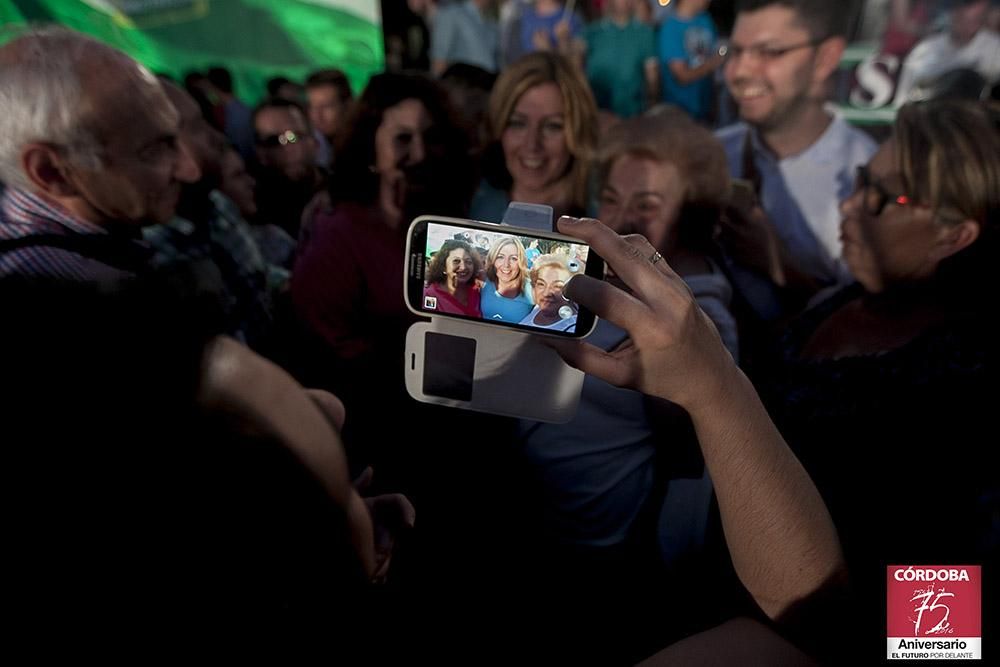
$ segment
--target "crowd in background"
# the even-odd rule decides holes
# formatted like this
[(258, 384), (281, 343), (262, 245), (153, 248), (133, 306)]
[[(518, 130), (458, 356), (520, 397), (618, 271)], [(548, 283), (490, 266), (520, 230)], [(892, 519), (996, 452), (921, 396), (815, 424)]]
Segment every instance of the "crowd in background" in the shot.
[[(140, 609), (182, 636), (224, 618), (265, 633), (296, 630), (305, 644), (370, 663), (419, 654), (462, 663), (523, 658), (591, 664), (677, 663), (711, 655), (747, 664), (812, 664), (845, 658), (823, 633), (849, 616), (860, 646), (881, 656), (885, 566), (898, 563), (995, 563), (1000, 547), (1000, 481), (991, 465), (994, 443), (997, 226), (1000, 222), (1000, 113), (991, 98), (1000, 74), (995, 2), (892, 2), (885, 48), (906, 54), (892, 127), (872, 134), (849, 124), (827, 104), (853, 26), (849, 4), (815, 0), (740, 0), (725, 38), (716, 29), (709, 0), (607, 0), (570, 8), (555, 0), (411, 2), (385, 10), (387, 69), (356, 91), (338, 69), (319, 70), (301, 82), (276, 77), (257, 105), (241, 99), (223, 65), (173, 81), (86, 37), (57, 27), (31, 31), (0, 48), (0, 252), (5, 446), (18, 500), (16, 555), (34, 618), (62, 599), (74, 618), (121, 619), (123, 609)], [(562, 357), (587, 373), (576, 415), (565, 425), (512, 419), (416, 403), (405, 392), (403, 360), (405, 332), (415, 321), (401, 290), (408, 224), (423, 213), (499, 223), (511, 201), (549, 205), (562, 232), (590, 243), (610, 264), (608, 279), (553, 280), (565, 261), (504, 235), (478, 253), (465, 241), (447, 241), (478, 276), (476, 308), (553, 327), (544, 304), (563, 293), (602, 316), (586, 345), (560, 345)], [(438, 269), (434, 298), (469, 308), (468, 285)], [(312, 626), (343, 614), (348, 624)]]

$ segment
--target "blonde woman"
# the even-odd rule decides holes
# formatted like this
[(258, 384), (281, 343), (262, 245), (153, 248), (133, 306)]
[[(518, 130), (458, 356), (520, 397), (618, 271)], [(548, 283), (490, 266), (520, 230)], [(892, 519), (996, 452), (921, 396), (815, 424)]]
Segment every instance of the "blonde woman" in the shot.
[(486, 319), (518, 323), (530, 312), (534, 304), (528, 282), (528, 270), (525, 247), (518, 238), (511, 236), (504, 236), (493, 241), (487, 256), (486, 280), (482, 289), (481, 300), (482, 317)]
[(493, 222), (500, 222), (510, 200), (552, 206), (557, 217), (564, 214), (581, 215), (586, 211), (590, 164), (596, 148), (598, 117), (593, 95), (579, 70), (566, 59), (553, 53), (539, 52), (523, 57), (503, 72), (491, 94), (488, 111), (488, 133), (491, 143), (487, 151), (484, 168), (485, 178), (474, 198), (471, 210), (473, 218)]

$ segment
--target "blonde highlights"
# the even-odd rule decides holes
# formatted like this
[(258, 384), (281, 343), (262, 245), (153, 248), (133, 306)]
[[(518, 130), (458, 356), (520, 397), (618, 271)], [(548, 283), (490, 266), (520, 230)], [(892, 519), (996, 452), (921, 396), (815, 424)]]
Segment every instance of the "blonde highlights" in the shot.
[(899, 168), (905, 192), (915, 200), (932, 208), (941, 224), (957, 224), (965, 220), (973, 220), (985, 227), (990, 216), (1000, 209), (1000, 136), (985, 107), (977, 103), (952, 100), (910, 103), (899, 110), (894, 130), (894, 136)]
[(570, 204), (585, 211), (587, 203), (590, 165), (596, 152), (598, 120), (597, 107), (589, 87), (582, 75), (574, 65), (561, 56), (547, 52), (535, 52), (522, 57), (501, 73), (490, 97), (487, 115), (489, 138), (498, 144), (520, 98), (530, 89), (549, 83), (556, 85), (560, 92), (563, 104), (566, 144), (573, 159), (567, 175), (570, 186)]

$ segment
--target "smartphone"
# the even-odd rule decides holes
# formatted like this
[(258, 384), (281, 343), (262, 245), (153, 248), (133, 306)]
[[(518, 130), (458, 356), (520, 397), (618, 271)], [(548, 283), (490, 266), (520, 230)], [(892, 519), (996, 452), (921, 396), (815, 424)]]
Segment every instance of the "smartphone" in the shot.
[(421, 216), (411, 224), (407, 237), (407, 264), (404, 277), (407, 306), (416, 314), (450, 317), (536, 333), (572, 338), (586, 337), (596, 325), (596, 314), (563, 296), (564, 285), (574, 274), (604, 279), (605, 263), (587, 244), (566, 235), (447, 217)]

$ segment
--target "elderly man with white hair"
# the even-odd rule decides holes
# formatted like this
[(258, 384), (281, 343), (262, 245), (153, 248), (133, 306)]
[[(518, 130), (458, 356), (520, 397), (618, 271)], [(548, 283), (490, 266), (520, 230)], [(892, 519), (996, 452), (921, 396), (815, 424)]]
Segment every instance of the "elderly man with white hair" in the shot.
[[(182, 309), (193, 309), (195, 319), (203, 314), (181, 281), (192, 276), (158, 276), (141, 228), (166, 223), (174, 216), (182, 184), (195, 184), (202, 177), (197, 158), (208, 169), (210, 142), (195, 142), (197, 113), (182, 105), (193, 127), (181, 127), (182, 117), (155, 76), (126, 55), (81, 34), (58, 28), (45, 28), (27, 33), (0, 48), (0, 180), (7, 186), (0, 199), (0, 286), (14, 294), (47, 295), (46, 289), (65, 288), (68, 294), (92, 295), (96, 303), (132, 288), (148, 290), (153, 297), (165, 286)], [(201, 416), (222, 421), (235, 435), (250, 435), (252, 442), (274, 442), (321, 485), (328, 498), (302, 501), (326, 512), (326, 499), (335, 505), (331, 530), (356, 558), (357, 571), (373, 579), (387, 576), (395, 529), (413, 524), (414, 509), (404, 497), (393, 494), (363, 500), (351, 482), (339, 432), (344, 420), (344, 406), (331, 393), (304, 390), (284, 371), (231, 338), (214, 335), (216, 322), (199, 322), (208, 333), (198, 356), (196, 408)], [(226, 454), (239, 477), (252, 457), (256, 443), (243, 455), (238, 448)], [(160, 463), (146, 463), (139, 452), (141, 462), (122, 477), (138, 479)], [(141, 366), (149, 359), (118, 357), (110, 361)], [(176, 479), (176, 488), (198, 483), (196, 475)], [(284, 582), (285, 573), (273, 570), (263, 574)], [(64, 461), (53, 455), (53, 469), (65, 470)], [(54, 399), (50, 412), (57, 417), (63, 405)], [(175, 88), (170, 91), (178, 102), (190, 102)], [(307, 577), (324, 574), (304, 568), (297, 574)], [(169, 412), (156, 415), (165, 420), (184, 418)], [(58, 300), (40, 304), (44, 309), (60, 307)], [(21, 284), (20, 278), (37, 280), (37, 286)], [(194, 542), (198, 535), (187, 531), (181, 536)], [(197, 441), (203, 433), (194, 429), (188, 434)], [(101, 550), (105, 545), (88, 543), (85, 548)], [(202, 553), (205, 564), (218, 554)], [(292, 553), (292, 558), (307, 562), (303, 554)], [(148, 597), (145, 603), (155, 607), (157, 598)], [(149, 350), (151, 359), (163, 350)]]
[(199, 168), (178, 142), (179, 117), (154, 75), (125, 54), (83, 35), (62, 28), (45, 28), (28, 32), (0, 48), (0, 178), (7, 186), (0, 201), (0, 275), (42, 276), (74, 280), (100, 280), (138, 272), (144, 265), (147, 251), (140, 242), (142, 226), (167, 222), (173, 215), (182, 183), (199, 179)]

